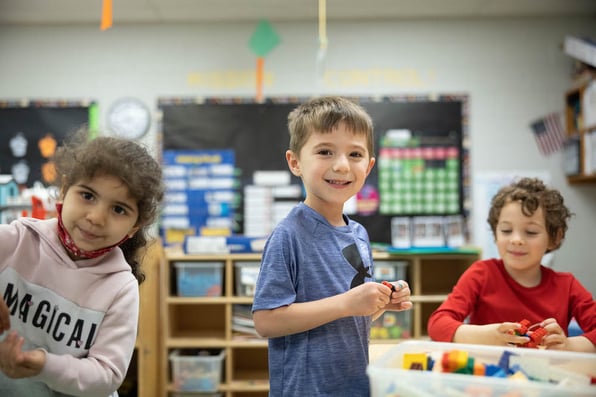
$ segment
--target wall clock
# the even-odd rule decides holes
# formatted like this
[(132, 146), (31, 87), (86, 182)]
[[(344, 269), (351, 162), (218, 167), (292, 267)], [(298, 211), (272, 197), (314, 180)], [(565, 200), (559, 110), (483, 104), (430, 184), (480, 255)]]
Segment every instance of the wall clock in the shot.
[(143, 136), (148, 132), (151, 122), (151, 113), (148, 107), (142, 102), (135, 98), (120, 98), (112, 105), (108, 111), (108, 126), (112, 133), (117, 136), (130, 139), (137, 139)]

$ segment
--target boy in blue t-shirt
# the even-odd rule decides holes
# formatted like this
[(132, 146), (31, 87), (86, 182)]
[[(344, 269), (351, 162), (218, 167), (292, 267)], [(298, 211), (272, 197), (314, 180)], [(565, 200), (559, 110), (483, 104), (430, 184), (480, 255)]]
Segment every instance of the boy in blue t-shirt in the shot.
[(344, 203), (361, 189), (375, 162), (372, 119), (361, 106), (340, 97), (323, 97), (310, 100), (292, 111), (289, 116), (290, 148), (285, 152), (290, 172), (302, 179), (306, 193), (305, 200), (293, 209), (274, 229), (265, 246), (252, 310), (256, 329), (261, 336), (269, 338), (270, 396), (320, 396), (357, 397), (371, 395), (366, 371), (371, 320), (377, 318), (386, 310), (406, 310), (411, 308), (409, 286), (402, 280), (393, 288), (372, 281), (373, 263), (368, 235), (364, 227), (343, 214)]

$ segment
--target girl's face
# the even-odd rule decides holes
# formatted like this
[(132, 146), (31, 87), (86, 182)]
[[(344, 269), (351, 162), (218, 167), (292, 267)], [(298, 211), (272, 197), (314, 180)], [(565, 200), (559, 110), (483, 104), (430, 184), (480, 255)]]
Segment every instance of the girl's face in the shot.
[(138, 218), (138, 209), (136, 200), (130, 196), (129, 189), (119, 178), (108, 175), (99, 175), (88, 181), (80, 181), (72, 185), (66, 192), (63, 198), (62, 220), (64, 225), (77, 247), (86, 251), (92, 251), (108, 247), (118, 243), (127, 235), (131, 237), (140, 228), (136, 225)]
[(361, 189), (375, 162), (368, 152), (365, 134), (354, 134), (346, 129), (344, 123), (340, 123), (332, 132), (328, 133), (313, 132), (310, 136), (298, 155), (291, 151), (286, 151), (286, 158), (291, 172), (295, 175), (301, 177), (306, 191), (305, 204), (322, 214), (333, 224), (343, 221), (341, 217), (344, 203)]
[(522, 212), (521, 203), (517, 201), (513, 201), (506, 204), (501, 210), (496, 228), (496, 244), (501, 258), (510, 274), (514, 275), (518, 272), (523, 272), (529, 270), (538, 270), (543, 256), (548, 249), (552, 248), (546, 228), (544, 212), (540, 206), (531, 217), (525, 216)]

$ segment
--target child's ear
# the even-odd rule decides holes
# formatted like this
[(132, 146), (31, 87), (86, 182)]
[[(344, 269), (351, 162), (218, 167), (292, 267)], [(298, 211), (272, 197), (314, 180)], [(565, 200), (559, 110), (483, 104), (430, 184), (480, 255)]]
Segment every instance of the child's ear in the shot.
[(287, 149), (286, 154), (286, 158), (288, 165), (289, 168), (292, 173), (293, 174), (298, 177), (301, 177), (301, 174), (299, 162), (297, 155), (292, 151)]
[(559, 248), (563, 239), (563, 231), (564, 230), (560, 229), (557, 231), (557, 235), (555, 239), (550, 241), (548, 247), (549, 251), (551, 251), (555, 250)]
[(375, 157), (371, 157), (369, 161), (369, 164), (367, 169), (366, 176), (368, 176), (374, 165), (376, 161)]
[(140, 226), (134, 226), (127, 234), (129, 238), (132, 238), (140, 228)]

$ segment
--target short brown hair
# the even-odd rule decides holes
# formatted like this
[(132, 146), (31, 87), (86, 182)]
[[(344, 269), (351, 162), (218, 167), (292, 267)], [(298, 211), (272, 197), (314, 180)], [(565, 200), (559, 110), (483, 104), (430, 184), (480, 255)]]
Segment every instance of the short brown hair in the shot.
[(314, 98), (300, 105), (288, 115), (288, 125), (290, 136), (290, 142), (289, 149), (298, 155), (307, 140), (313, 132), (324, 133), (329, 133), (341, 122), (345, 123), (347, 129), (351, 131), (355, 134), (365, 134), (367, 141), (367, 147), (370, 157), (374, 157), (374, 146), (373, 123), (371, 118), (363, 107), (347, 99), (336, 96), (328, 96)]

